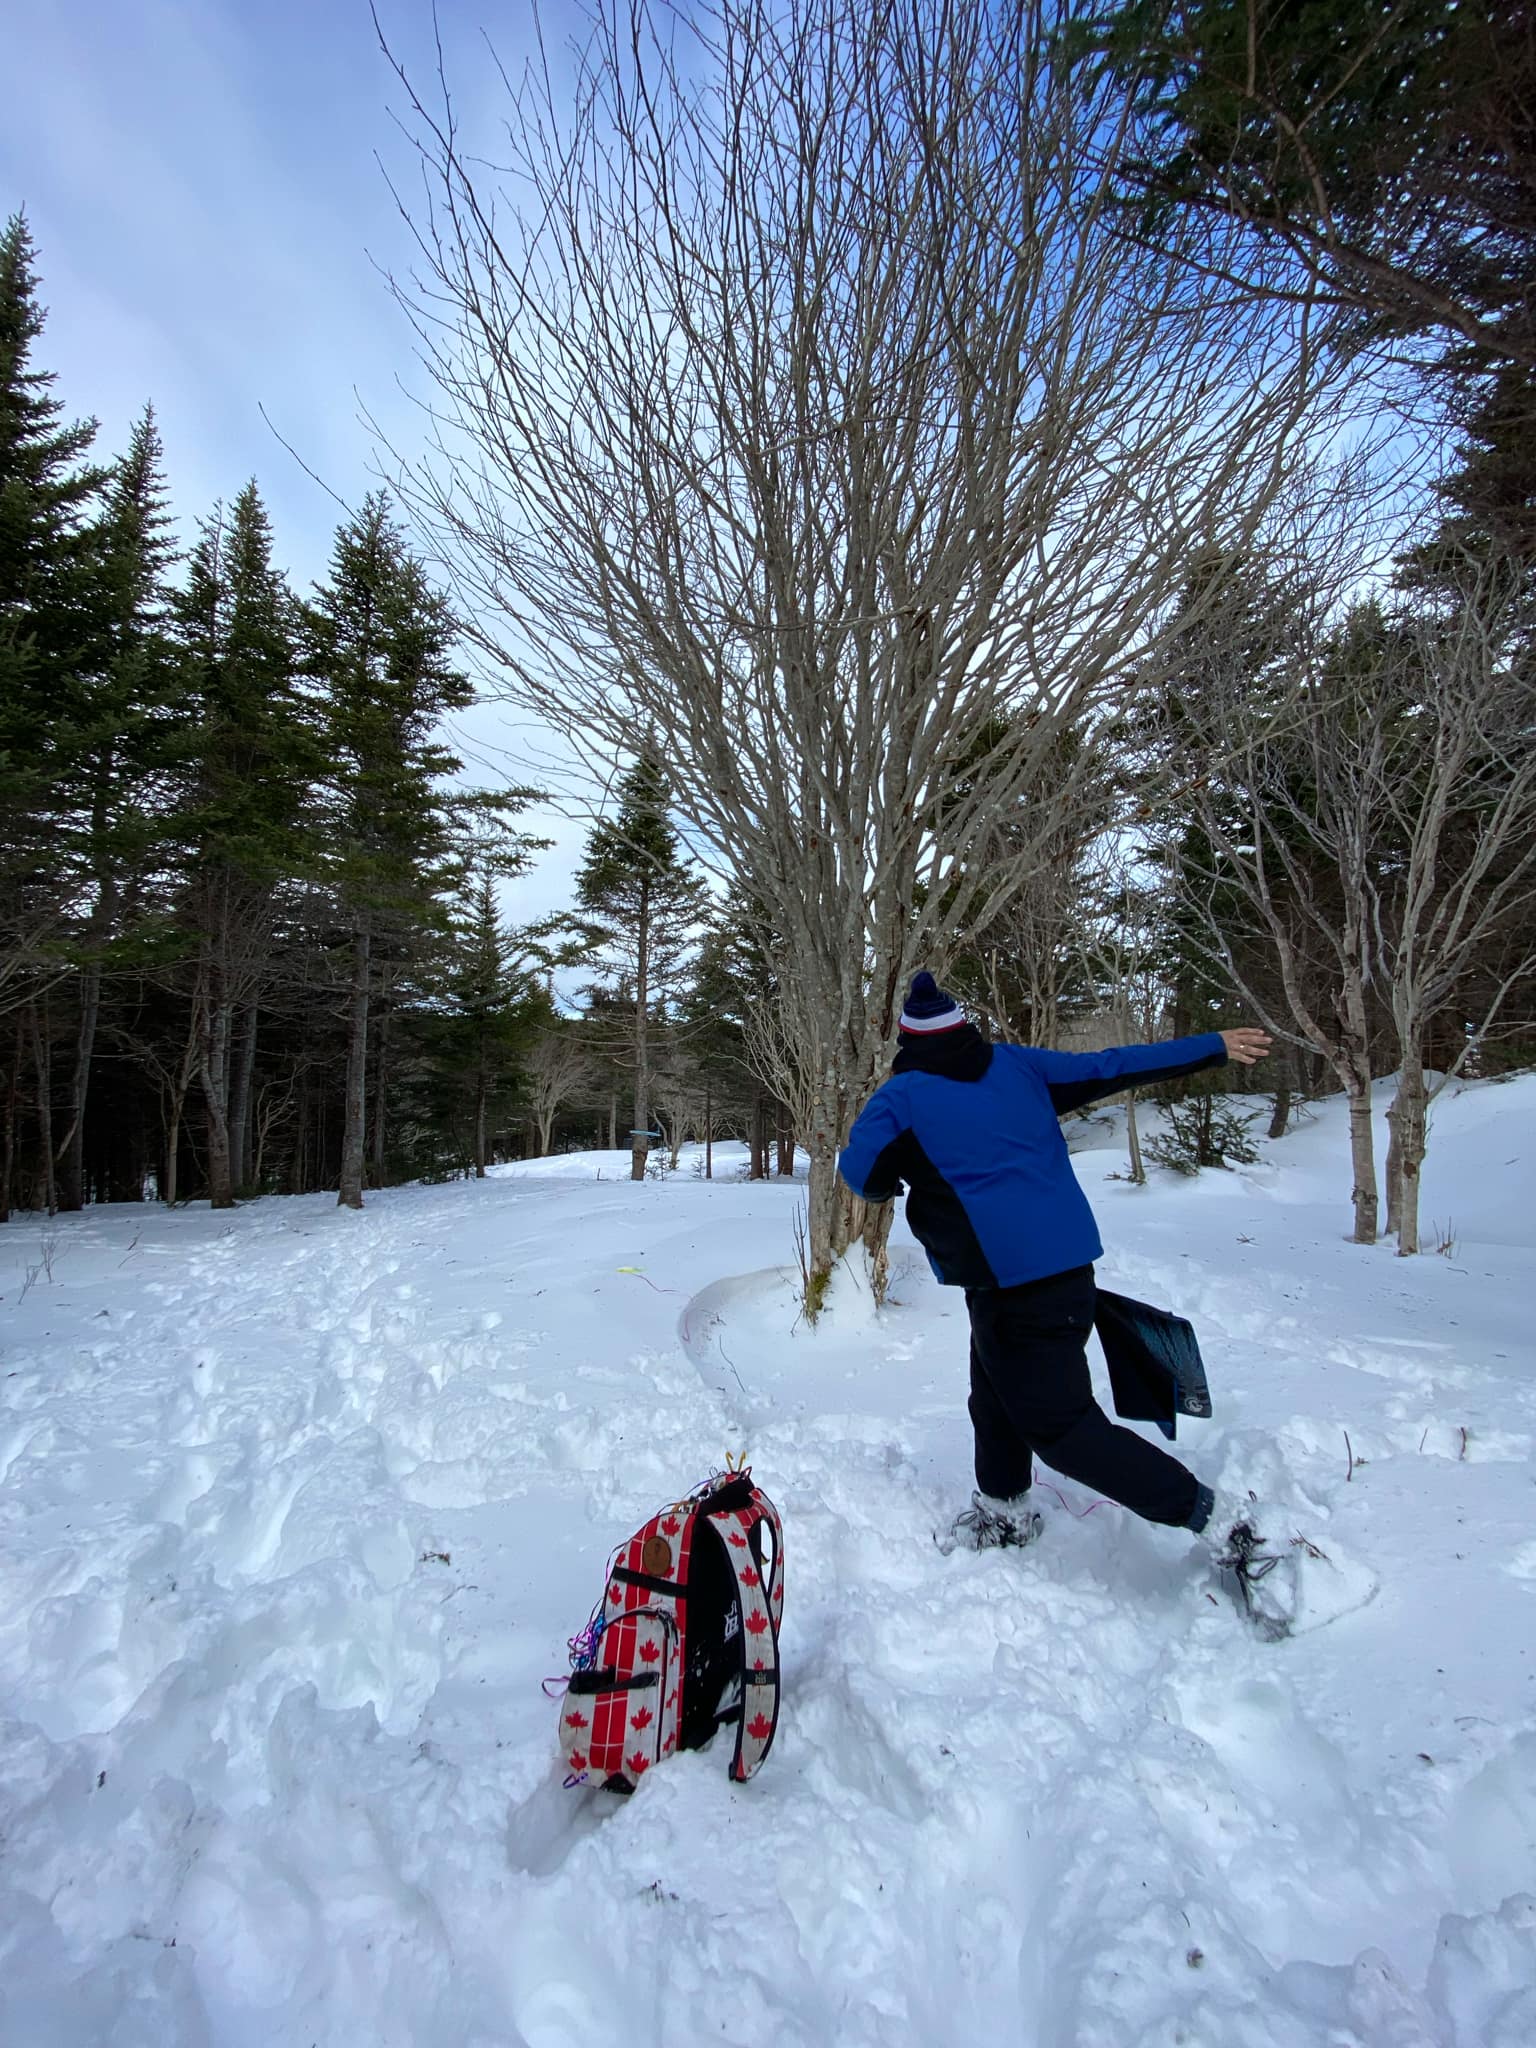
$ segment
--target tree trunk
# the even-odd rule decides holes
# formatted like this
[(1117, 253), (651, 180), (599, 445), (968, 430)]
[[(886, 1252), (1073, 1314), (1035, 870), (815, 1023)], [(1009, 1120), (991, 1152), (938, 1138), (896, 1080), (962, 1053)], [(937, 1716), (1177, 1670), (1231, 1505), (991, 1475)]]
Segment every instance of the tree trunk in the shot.
[(207, 1128), (207, 1174), (211, 1207), (217, 1211), (234, 1207), (229, 1118), (229, 1053), (233, 1007), (224, 999), (214, 1003), (210, 997), (200, 1064)]
[(1388, 1145), (1385, 1166), (1386, 1198), (1386, 1233), (1395, 1236), (1400, 1229), (1402, 1214), (1402, 1153), (1399, 1121), (1394, 1112), (1395, 1104), (1388, 1111)]
[(1405, 1047), (1397, 1092), (1388, 1116), (1397, 1155), (1398, 1202), (1397, 1247), (1398, 1256), (1413, 1256), (1421, 1250), (1419, 1207), (1422, 1165), (1427, 1145), (1427, 1096), (1424, 1081), (1423, 1051), (1421, 1045), (1411, 1040)]
[(1292, 1055), (1287, 1048), (1278, 1053), (1279, 1068), (1272, 1112), (1267, 1134), (1271, 1141), (1280, 1139), (1288, 1129), (1292, 1105), (1294, 1072)]
[(59, 1206), (62, 1211), (80, 1211), (84, 1205), (84, 1161), (85, 1111), (100, 1004), (101, 968), (98, 960), (89, 962), (81, 977), (79, 1015), (70, 1099), (71, 1122), (61, 1147)]
[(868, 1264), (869, 1278), (876, 1303), (883, 1306), (887, 1297), (889, 1282), (888, 1240), (895, 1213), (894, 1202), (863, 1206), (862, 1241)]
[(1372, 1116), (1372, 1085), (1368, 1070), (1350, 1069), (1344, 1076), (1349, 1103), (1349, 1121), (1353, 1178), (1354, 1242), (1371, 1246), (1378, 1240), (1379, 1199), (1374, 1156), (1374, 1136)]
[[(829, 1273), (859, 1233), (859, 1220), (855, 1215), (856, 1199), (836, 1175), (837, 1146), (813, 1139), (810, 1148), (808, 1187), (808, 1233), (812, 1288), (824, 1290)], [(821, 1306), (819, 1296), (807, 1306), (814, 1312)]]
[(24, 1050), (23, 1018), (18, 1010), (15, 1025), (12, 1060), (7, 1082), (3, 1121), (3, 1139), (0, 1143), (0, 1223), (8, 1221), (11, 1214), (18, 1102)]
[[(837, 1174), (837, 1160), (850, 1120), (850, 1109), (855, 1091), (829, 1063), (812, 1106), (806, 1146), (809, 1156), (808, 1223), (809, 1290), (806, 1309), (812, 1321), (819, 1312), (831, 1272), (854, 1242), (865, 1236), (872, 1208), (853, 1194)], [(889, 1217), (876, 1233), (878, 1256), (883, 1260), (884, 1237), (889, 1228)]]
[(608, 1150), (617, 1149), (617, 1128), (618, 1100), (616, 1091), (610, 1091)]
[(259, 1028), (259, 1007), (251, 1002), (242, 1015), (232, 1071), (229, 1104), (230, 1166), (232, 1185), (243, 1190), (250, 1177), (252, 1102), (252, 1087)]
[(814, 1133), (809, 1151), (808, 1214), (808, 1251), (811, 1281), (805, 1310), (812, 1321), (821, 1310), (831, 1273), (853, 1244), (862, 1240), (871, 1257), (871, 1281), (878, 1301), (884, 1298), (887, 1263), (885, 1247), (894, 1210), (892, 1204), (870, 1205), (855, 1197), (835, 1171), (839, 1145), (835, 1138), (820, 1146)]
[[(27, 1010), (37, 1094), (37, 1119), (43, 1174), (43, 1192), (46, 1211), (51, 1217), (57, 1210), (52, 1131), (51, 1065), (47, 1030), (40, 1026), (36, 1002), (28, 1002)], [(46, 1023), (46, 996), (44, 1002), (44, 1019)]]
[(795, 1139), (788, 1105), (781, 1103), (777, 1106), (777, 1118), (776, 1133), (778, 1156), (777, 1172), (782, 1177), (792, 1177), (794, 1169)]
[(633, 1127), (631, 1133), (631, 1179), (638, 1182), (645, 1178), (649, 1141), (649, 1089), (647, 1019), (650, 940), (650, 895), (648, 882), (642, 880), (637, 937), (636, 1012), (634, 1044), (635, 1058), (635, 1085)]
[(1196, 1124), (1196, 1163), (1203, 1168), (1218, 1168), (1224, 1165), (1223, 1156), (1214, 1144), (1212, 1132), (1214, 1107), (1213, 1098), (1207, 1091), (1199, 1099)]
[(367, 1044), (370, 991), (370, 934), (365, 930), (354, 933), (354, 957), (349, 1006), (349, 1029), (344, 1110), (344, 1126), (337, 1206), (362, 1209), (366, 1129)]
[(307, 1074), (301, 1073), (298, 1083), (294, 1135), (287, 1176), (289, 1192), (296, 1194), (307, 1191), (305, 1172), (311, 1117), (311, 1094)]
[(710, 1084), (706, 1081), (704, 1116), (705, 1170), (705, 1180), (712, 1180), (712, 1156), (713, 1136), (712, 1113), (712, 1096)]
[(377, 1027), (375, 1034), (377, 1045), (371, 1125), (371, 1163), (370, 1186), (379, 1187), (385, 1184), (387, 1161), (387, 1094), (390, 1041), (391, 1007), (387, 1000), (390, 982), (390, 971), (386, 966), (381, 977), (380, 1004), (373, 1007)]
[(549, 1154), (552, 1142), (552, 1130), (557, 1110), (552, 1106), (549, 1110), (536, 1112), (537, 1144), (537, 1156), (545, 1156)]
[(199, 1039), (199, 1027), (195, 1013), (190, 1025), (179, 1072), (170, 1086), (170, 1109), (164, 1137), (164, 1170), (160, 1190), (161, 1198), (167, 1207), (176, 1205), (179, 1187), (179, 1153), (182, 1122), (185, 1104), (197, 1067)]
[(251, 1162), (252, 1184), (260, 1188), (264, 1181), (264, 1163), (268, 1138), (278, 1113), (276, 1106), (253, 1111), (254, 1146)]
[(210, 1204), (215, 1211), (234, 1207), (229, 1128), (230, 1051), (233, 1023), (233, 1006), (221, 960), (216, 957), (213, 941), (205, 936), (201, 944), (193, 1017), (197, 1071), (204, 1101), (207, 1142), (206, 1171)]
[(754, 1181), (768, 1178), (767, 1110), (765, 1101), (760, 1093), (754, 1096), (749, 1141), (750, 1155), (749, 1178)]
[(1131, 1182), (1136, 1185), (1145, 1185), (1146, 1179), (1145, 1168), (1140, 1145), (1137, 1112), (1137, 1097), (1134, 1090), (1128, 1093), (1126, 1099), (1127, 1133)]
[(479, 1051), (476, 1068), (473, 1150), (474, 1177), (478, 1179), (486, 1178), (487, 1156), (488, 1078), (484, 1045), (482, 1041)]
[(166, 1206), (173, 1207), (178, 1199), (179, 1152), (183, 1094), (178, 1090), (172, 1090), (170, 1111), (166, 1123), (164, 1137), (164, 1165), (161, 1189), (161, 1197)]

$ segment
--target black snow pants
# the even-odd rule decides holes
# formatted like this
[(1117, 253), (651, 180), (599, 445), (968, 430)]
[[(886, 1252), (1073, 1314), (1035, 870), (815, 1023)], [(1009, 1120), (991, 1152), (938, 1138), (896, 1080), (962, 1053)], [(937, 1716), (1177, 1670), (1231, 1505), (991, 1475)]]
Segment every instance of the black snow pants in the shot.
[(1088, 1265), (1019, 1286), (966, 1290), (971, 1327), (969, 1412), (974, 1426), (976, 1480), (981, 1492), (1001, 1500), (1014, 1499), (1031, 1485), (1034, 1454), (1050, 1467), (1156, 1523), (1185, 1527), (1196, 1506), (1198, 1481), (1177, 1459), (1107, 1418), (1093, 1396), (1085, 1348), (1094, 1318), (1094, 1269)]

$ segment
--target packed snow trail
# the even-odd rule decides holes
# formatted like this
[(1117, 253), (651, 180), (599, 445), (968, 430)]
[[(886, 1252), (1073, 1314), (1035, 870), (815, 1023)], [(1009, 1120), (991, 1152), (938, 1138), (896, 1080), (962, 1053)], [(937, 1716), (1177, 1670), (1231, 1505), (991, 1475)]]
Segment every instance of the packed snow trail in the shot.
[[(1404, 1262), (1342, 1242), (1342, 1136), (1333, 1106), (1247, 1173), (1127, 1187), (1110, 1121), (1079, 1126), (1077, 1164), (1105, 1229), (1105, 1281), (1192, 1316), (1211, 1372), (1216, 1419), (1181, 1426), (1178, 1449), (1215, 1483), (1253, 1488), (1381, 1589), (1359, 1612), (1280, 1646), (1247, 1634), (1189, 1543), (1040, 1473), (1045, 1538), (1025, 1553), (941, 1556), (931, 1538), (969, 1493), (964, 1312), (897, 1229), (895, 1302), (879, 1315), (849, 1280), (814, 1332), (798, 1322), (785, 1264), (796, 1189), (690, 1175), (632, 1187), (608, 1155), (543, 1162), (484, 1182), (374, 1194), (359, 1216), (322, 1197), (263, 1201), (229, 1214), (120, 1207), (0, 1231), (0, 2045), (4, 2048), (594, 2048), (600, 2043), (947, 2048), (979, 2039), (1046, 2048), (1527, 2048), (1536, 2037), (1536, 1380), (1530, 1371), (1536, 1200), (1536, 1080), (1471, 1088), (1439, 1104), (1423, 1209), (1456, 1229), (1452, 1254)], [(719, 1747), (659, 1768), (629, 1801), (561, 1789), (548, 1677), (598, 1594), (610, 1545), (730, 1451), (745, 1451), (786, 1518), (785, 1710), (774, 1754), (749, 1787), (731, 1787)]]

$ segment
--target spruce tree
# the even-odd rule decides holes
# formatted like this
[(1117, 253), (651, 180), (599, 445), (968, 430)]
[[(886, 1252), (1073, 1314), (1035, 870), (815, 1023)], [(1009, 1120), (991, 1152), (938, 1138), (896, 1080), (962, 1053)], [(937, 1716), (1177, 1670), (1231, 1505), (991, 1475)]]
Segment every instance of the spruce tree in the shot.
[(85, 461), (97, 431), (94, 420), (64, 424), (62, 403), (51, 395), (53, 374), (33, 367), (32, 351), (44, 328), (31, 238), (24, 218), (17, 214), (0, 235), (0, 988), (21, 979), (62, 920), (69, 891), (52, 855), (56, 789), (77, 762), (81, 688), (91, 630), (91, 574), (95, 545), (87, 510), (104, 481), (105, 471)]
[(442, 923), (449, 843), (448, 811), (440, 784), (461, 765), (436, 737), (442, 714), (472, 702), (472, 686), (451, 663), (457, 630), (446, 600), (430, 589), (420, 564), (410, 555), (384, 495), (378, 492), (336, 533), (330, 581), (317, 588), (307, 618), (308, 664), (321, 695), (327, 754), (327, 861), (349, 951), (348, 1041), (339, 1204), (361, 1207), (365, 1157), (369, 1012), (379, 971), (399, 960)]
[(272, 559), (271, 527), (254, 481), (241, 490), (228, 517), (221, 507), (203, 524), (177, 611), (182, 648), (187, 780), (178, 823), (184, 869), (182, 913), (195, 947), (192, 1029), (206, 1117), (208, 1190), (214, 1207), (231, 1206), (242, 1153), (247, 1104), (241, 1100), (237, 1035), (255, 1030), (253, 1014), (268, 967), (279, 889), (313, 863), (306, 804), (321, 761), (304, 702), (299, 695), (294, 600)]
[(663, 1009), (679, 983), (684, 960), (703, 912), (705, 893), (701, 883), (689, 875), (679, 853), (677, 836), (668, 816), (668, 784), (664, 766), (652, 751), (644, 750), (622, 781), (617, 816), (593, 827), (578, 880), (578, 901), (593, 921), (609, 979), (619, 984), (633, 1021), (628, 1036), (634, 1071), (631, 1178), (643, 1180), (650, 1139), (650, 1027), (653, 1005)]
[(60, 1145), (59, 1204), (77, 1210), (83, 1203), (87, 1100), (101, 1005), (103, 972), (112, 964), (126, 964), (142, 934), (156, 927), (149, 896), (167, 826), (158, 791), (170, 768), (170, 728), (176, 689), (176, 658), (168, 627), (166, 576), (173, 559), (160, 441), (148, 406), (133, 430), (128, 451), (112, 470), (96, 532), (91, 595), (96, 632), (80, 694), (74, 772), (68, 791), (68, 813), (58, 857), (70, 867), (71, 893), (85, 907), (73, 949), (78, 963), (76, 1035), (67, 1131)]

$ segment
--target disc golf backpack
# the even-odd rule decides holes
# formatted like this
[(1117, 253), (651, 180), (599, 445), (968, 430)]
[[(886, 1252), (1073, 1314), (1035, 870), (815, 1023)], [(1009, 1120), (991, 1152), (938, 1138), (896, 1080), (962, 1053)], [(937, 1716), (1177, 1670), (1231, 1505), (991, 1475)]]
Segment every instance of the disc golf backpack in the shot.
[(613, 1553), (604, 1594), (584, 1631), (570, 1643), (572, 1671), (562, 1703), (560, 1737), (572, 1784), (597, 1780), (609, 1791), (632, 1792), (644, 1772), (679, 1749), (702, 1748), (724, 1723), (736, 1726), (729, 1776), (740, 1783), (751, 1777), (768, 1753), (777, 1727), (780, 1685), (778, 1639), (783, 1593), (782, 1533), (778, 1513), (744, 1467), (714, 1476), (686, 1498), (656, 1514)]

